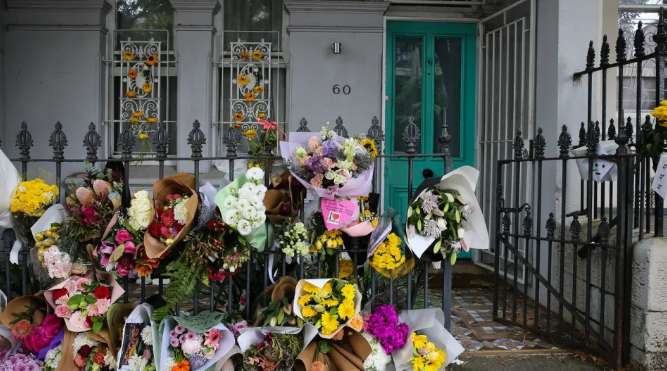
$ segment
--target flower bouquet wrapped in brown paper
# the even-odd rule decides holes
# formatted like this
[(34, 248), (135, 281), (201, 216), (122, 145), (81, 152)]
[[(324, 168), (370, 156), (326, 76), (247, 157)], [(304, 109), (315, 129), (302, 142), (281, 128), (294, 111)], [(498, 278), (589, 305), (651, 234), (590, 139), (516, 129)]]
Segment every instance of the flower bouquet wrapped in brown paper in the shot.
[(352, 371), (356, 370), (363, 371), (364, 367), (363, 363), (371, 353), (371, 347), (367, 340), (358, 332), (350, 328), (345, 328), (343, 336), (341, 340), (325, 339), (317, 336), (305, 349), (299, 356), (296, 361), (294, 367), (298, 371)]
[(74, 371), (100, 369), (112, 369), (116, 367), (116, 361), (115, 356), (119, 350), (112, 345), (111, 336), (108, 329), (104, 328), (98, 333), (90, 332), (81, 333), (71, 332), (66, 330), (63, 338), (61, 359), (59, 364), (55, 371)]
[(255, 302), (262, 302), (263, 297), (270, 294), (270, 303), (264, 307), (257, 306), (257, 311), (252, 325), (256, 327), (275, 326), (282, 326), (303, 327), (304, 321), (295, 314), (293, 304), (297, 284), (297, 280), (290, 276), (284, 276), (279, 279), (277, 283), (267, 287), (264, 294), (260, 295)]
[(155, 259), (165, 257), (169, 252), (171, 247), (183, 240), (193, 226), (198, 207), (199, 199), (194, 191), (195, 180), (193, 175), (180, 173), (167, 178), (156, 181), (153, 187), (153, 197), (155, 209), (154, 221), (150, 225), (144, 235), (144, 243), (148, 258)]
[(286, 219), (290, 218), (294, 221), (297, 217), (306, 193), (305, 188), (293, 177), (289, 171), (285, 171), (281, 174), (275, 174), (271, 179), (270, 189), (267, 191), (263, 201), (266, 209), (266, 214), (269, 220), (275, 225), (282, 224)]

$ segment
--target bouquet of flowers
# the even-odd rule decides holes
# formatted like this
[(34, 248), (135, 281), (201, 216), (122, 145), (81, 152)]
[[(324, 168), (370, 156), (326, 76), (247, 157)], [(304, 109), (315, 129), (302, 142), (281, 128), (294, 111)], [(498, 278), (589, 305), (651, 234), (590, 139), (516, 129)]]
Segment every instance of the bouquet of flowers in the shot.
[(364, 370), (373, 371), (384, 371), (389, 363), (392, 361), (391, 356), (387, 355), (382, 347), (381, 343), (371, 335), (365, 332), (361, 334), (368, 342), (371, 348), (371, 352), (364, 362), (363, 364)]
[(275, 333), (268, 332), (261, 341), (243, 352), (243, 369), (251, 371), (288, 371), (292, 370), (296, 359), (302, 349), (303, 342), (300, 335), (295, 335)]
[(410, 362), (413, 366), (413, 370), (417, 371), (434, 370), (440, 370), (445, 363), (447, 358), (447, 355), (444, 350), (438, 349), (433, 343), (429, 341), (426, 335), (419, 335), (414, 332), (410, 334), (414, 349), (413, 356), (410, 360)]
[(418, 257), (426, 260), (437, 261), (448, 258), (453, 265), (456, 260), (456, 253), (461, 250), (466, 251), (470, 248), (489, 249), (488, 231), (474, 192), (479, 172), (472, 167), (464, 166), (438, 179), (431, 178), (424, 181), (417, 190), (416, 197), (410, 203), (407, 213), (406, 233), (408, 246)]
[(270, 186), (264, 198), (264, 203), (266, 210), (266, 214), (269, 220), (274, 224), (278, 225), (283, 223), (288, 219), (296, 220), (305, 196), (305, 188), (293, 177), (289, 171), (286, 171), (281, 174), (276, 174), (272, 177)]
[(223, 317), (222, 313), (211, 313), (188, 317), (168, 317), (163, 320), (160, 325), (162, 336), (160, 348), (160, 370), (167, 371), (206, 370), (213, 365), (232, 349), (235, 342), (234, 336), (222, 322)]
[[(267, 236), (265, 208), (263, 200), (268, 187), (262, 184), (264, 177), (264, 171), (258, 167), (252, 167), (246, 173), (238, 178), (218, 192), (214, 201), (218, 206), (224, 222), (243, 236), (250, 245), (261, 251), (263, 251)], [(269, 233), (273, 232), (271, 227)]]
[(156, 259), (165, 257), (173, 246), (183, 240), (193, 226), (199, 200), (194, 190), (195, 182), (193, 175), (182, 173), (154, 182), (153, 189), (155, 214), (153, 222), (149, 226), (144, 235), (144, 242), (147, 258)]
[(47, 352), (43, 361), (43, 365), (41, 369), (43, 371), (54, 371), (58, 368), (61, 363), (63, 354), (63, 344), (61, 344)]
[(16, 168), (1, 149), (0, 151), (0, 228), (9, 229), (14, 227), (14, 219), (12, 215), (11, 205), (14, 195), (15, 190), (21, 182), (21, 178)]
[(358, 332), (350, 328), (346, 328), (340, 331), (339, 339), (325, 339), (320, 336), (311, 341), (297, 359), (295, 366), (296, 371), (332, 371), (336, 370), (357, 371), (361, 371), (366, 370), (365, 366), (365, 362), (371, 353), (371, 347), (367, 340)]
[(116, 364), (114, 353), (108, 344), (91, 337), (86, 333), (79, 333), (74, 339), (72, 343), (73, 361), (74, 365), (83, 371), (109, 371), (115, 368)]
[[(46, 265), (44, 262), (44, 254), (53, 246), (58, 246), (60, 239), (60, 234), (59, 229), (61, 225), (67, 217), (64, 206), (60, 204), (55, 204), (47, 209), (44, 213), (32, 226), (30, 230), (35, 241), (34, 249), (31, 250), (31, 256), (35, 271), (40, 282), (47, 282), (48, 273), (43, 272)], [(40, 265), (43, 269), (37, 269)]]
[(404, 323), (400, 323), (398, 315), (394, 307), (390, 305), (380, 305), (374, 309), (365, 324), (365, 331), (380, 343), (384, 351), (388, 356), (396, 350), (401, 348), (405, 344), (409, 334), (408, 326)]
[(32, 296), (23, 296), (9, 302), (4, 312), (0, 315), (0, 319), (5, 326), (10, 329), (13, 337), (23, 343), (24, 348), (34, 353), (39, 359), (43, 359), (48, 350), (57, 346), (62, 338), (61, 332), (64, 326), (62, 319), (52, 314), (46, 314), (46, 304), (42, 297)]
[(123, 187), (123, 183), (119, 175), (110, 169), (103, 172), (86, 162), (86, 169), (87, 175), (80, 183), (72, 182), (70, 186), (70, 191), (66, 200), (66, 206), (68, 218), (62, 226), (64, 230), (60, 236), (66, 235), (68, 239), (67, 244), (70, 248), (63, 249), (73, 257), (78, 243), (91, 240), (101, 237), (115, 211), (121, 204), (120, 197)]
[(266, 289), (271, 295), (271, 301), (267, 306), (258, 310), (256, 319), (253, 324), (256, 326), (282, 326), (303, 327), (304, 323), (302, 319), (296, 316), (293, 309), (293, 303), (297, 280), (289, 276), (284, 276), (279, 279), (277, 283)]
[(290, 219), (287, 219), (278, 238), (279, 243), (283, 253), (291, 258), (298, 256), (302, 257), (308, 255), (310, 252), (310, 244), (308, 240), (308, 232), (305, 227), (304, 223), (299, 222), (294, 224), (292, 224)]
[(40, 371), (43, 363), (37, 359), (32, 355), (26, 355), (18, 353), (11, 356), (5, 360), (0, 363), (0, 371), (15, 371), (19, 370), (26, 371)]
[(49, 185), (43, 180), (38, 178), (33, 180), (21, 182), (14, 192), (14, 196), (11, 202), (11, 209), (14, 219), (15, 224), (14, 228), (18, 236), (23, 242), (29, 246), (34, 246), (35, 242), (30, 229), (45, 212), (49, 206), (53, 204), (58, 196), (59, 190), (57, 185)]
[(312, 280), (302, 280), (297, 284), (293, 307), (296, 315), (317, 328), (321, 337), (329, 339), (350, 322), (354, 316), (360, 312), (361, 294), (356, 284), (351, 284), (346, 281), (338, 279), (316, 279)]
[(349, 225), (343, 228), (341, 230), (351, 237), (360, 237), (367, 236), (375, 230), (378, 224), (378, 216), (374, 210), (377, 208), (377, 201), (379, 201), (379, 194), (373, 193), (373, 201), (372, 203), (369, 196), (357, 196), (358, 209), (358, 219), (354, 221)]
[(287, 164), (288, 168), (296, 178), (315, 195), (331, 199), (335, 196), (363, 196), (367, 195), (372, 180), (373, 168), (371, 153), (355, 138), (346, 139), (339, 137), (325, 126), (320, 133), (306, 133), (292, 132), (289, 136), (292, 142), (281, 142), (281, 152)]
[(118, 358), (118, 369), (122, 371), (152, 371), (156, 370), (155, 359), (155, 352), (153, 346), (156, 342), (153, 340), (157, 335), (157, 326), (152, 323), (151, 316), (153, 309), (149, 304), (144, 303), (136, 307), (127, 318), (123, 327), (122, 336), (122, 343)]
[(57, 316), (64, 319), (68, 330), (74, 332), (85, 332), (92, 328), (95, 333), (101, 332), (105, 316), (110, 306), (125, 292), (111, 276), (106, 278), (107, 283), (93, 280), (88, 277), (73, 277), (51, 288), (44, 294), (47, 301), (54, 309)]
[(166, 276), (170, 277), (170, 284), (164, 297), (167, 304), (157, 310), (156, 318), (160, 319), (165, 316), (186, 298), (191, 296), (198, 281), (208, 285), (210, 281), (221, 282), (225, 277), (229, 277), (239, 272), (242, 265), (250, 259), (249, 247), (243, 236), (223, 222), (219, 215), (214, 219), (209, 221), (203, 229), (197, 233), (187, 236), (185, 242), (185, 248), (178, 258), (167, 266)]
[(379, 222), (378, 228), (372, 233), (369, 241), (368, 258), (369, 265), (381, 274), (388, 278), (392, 277), (395, 278), (407, 274), (414, 266), (414, 260), (411, 253), (404, 248), (403, 241), (404, 240), (403, 229), (400, 216), (393, 208), (389, 208), (382, 216)]

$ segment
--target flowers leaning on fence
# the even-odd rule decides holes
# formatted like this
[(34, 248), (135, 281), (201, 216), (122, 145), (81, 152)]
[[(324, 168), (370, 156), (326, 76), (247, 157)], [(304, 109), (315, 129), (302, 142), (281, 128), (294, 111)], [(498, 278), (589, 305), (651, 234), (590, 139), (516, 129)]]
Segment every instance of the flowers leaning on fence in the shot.
[(310, 252), (310, 245), (308, 241), (308, 232), (305, 227), (304, 223), (299, 222), (292, 224), (290, 219), (287, 219), (283, 226), (281, 233), (278, 237), (279, 243), (284, 254), (292, 258), (296, 256), (307, 256)]
[(451, 264), (455, 264), (457, 252), (461, 250), (466, 251), (470, 248), (489, 249), (489, 240), (486, 225), (474, 192), (479, 172), (472, 167), (464, 166), (444, 176), (440, 179), (426, 179), (417, 190), (417, 197), (411, 201), (407, 211), (406, 233), (408, 246), (418, 257), (435, 261), (449, 259)]
[(84, 333), (82, 333), (77, 335), (72, 344), (74, 358), (73, 362), (81, 371), (109, 371), (115, 368), (115, 358), (107, 344), (95, 340), (89, 337)]
[(16, 371), (20, 370), (25, 371), (39, 371), (44, 364), (32, 355), (25, 355), (20, 353), (11, 356), (7, 359), (0, 363), (0, 371)]
[(331, 338), (342, 328), (347, 325), (360, 310), (361, 296), (357, 286), (340, 279), (321, 279), (317, 280), (300, 280), (297, 286), (294, 303), (295, 314), (316, 327), (323, 338)]
[(56, 347), (48, 351), (45, 356), (43, 363), (44, 363), (41, 369), (43, 371), (55, 371), (61, 363), (63, 352), (63, 345), (61, 344)]
[(410, 335), (413, 345), (413, 357), (409, 360), (413, 367), (413, 371), (435, 371), (440, 370), (445, 363), (447, 358), (445, 351), (437, 348), (433, 343), (429, 341), (426, 335), (420, 335), (414, 332)]
[(243, 370), (256, 371), (288, 371), (292, 370), (296, 359), (302, 349), (303, 340), (300, 334), (294, 335), (290, 334), (268, 333), (264, 337), (260, 342), (246, 350), (243, 354)]
[(30, 229), (44, 213), (48, 207), (54, 203), (59, 193), (57, 185), (48, 185), (43, 179), (35, 179), (21, 182), (15, 191), (14, 196), (11, 202), (11, 209), (14, 220), (14, 227), (17, 232), (19, 237), (29, 246), (34, 246), (35, 242)]

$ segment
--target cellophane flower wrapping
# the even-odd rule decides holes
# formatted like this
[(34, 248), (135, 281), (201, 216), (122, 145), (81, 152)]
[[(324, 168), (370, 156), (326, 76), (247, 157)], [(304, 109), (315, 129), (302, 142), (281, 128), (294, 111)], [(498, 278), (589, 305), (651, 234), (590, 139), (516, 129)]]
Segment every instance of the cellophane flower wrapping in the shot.
[[(317, 335), (317, 328), (307, 323), (303, 328), (293, 327), (270, 326), (261, 328), (256, 327), (245, 329), (238, 339), (238, 343), (243, 354), (243, 370), (259, 371), (267, 369), (284, 370), (292, 370), (297, 357), (305, 348)], [(270, 367), (263, 369), (263, 364)]]
[(16, 168), (1, 149), (0, 152), (0, 228), (6, 229), (14, 227), (14, 219), (12, 215), (11, 204), (16, 189), (21, 181), (20, 175)]
[(126, 319), (122, 331), (123, 336), (117, 363), (118, 370), (125, 371), (150, 371), (156, 369), (155, 347), (156, 339), (159, 335), (158, 330), (158, 324), (152, 320), (153, 307), (146, 302), (137, 306)]
[(407, 274), (414, 266), (414, 260), (410, 251), (405, 249), (405, 238), (403, 231), (400, 214), (390, 206), (382, 216), (379, 221), (377, 227), (370, 236), (368, 252), (367, 256), (369, 263), (374, 269), (387, 278), (391, 277), (396, 278)]
[[(367, 196), (371, 188), (373, 176), (373, 166), (371, 158), (366, 149), (355, 139), (346, 139), (338, 136), (332, 137), (332, 132), (326, 133), (327, 137), (323, 137), (322, 133), (308, 132), (289, 132), (289, 142), (280, 142), (281, 154), (294, 177), (312, 194), (324, 198), (333, 199), (337, 197)], [(363, 168), (363, 171), (354, 170), (355, 167)], [(329, 177), (332, 185), (327, 187)]]
[(174, 316), (168, 316), (160, 323), (159, 331), (162, 335), (159, 341), (159, 352), (156, 359), (160, 360), (158, 370), (165, 371), (191, 370), (189, 371), (205, 370), (214, 365), (230, 351), (235, 343), (235, 338), (223, 322), (224, 315), (220, 313), (214, 313), (202, 314), (190, 317)]

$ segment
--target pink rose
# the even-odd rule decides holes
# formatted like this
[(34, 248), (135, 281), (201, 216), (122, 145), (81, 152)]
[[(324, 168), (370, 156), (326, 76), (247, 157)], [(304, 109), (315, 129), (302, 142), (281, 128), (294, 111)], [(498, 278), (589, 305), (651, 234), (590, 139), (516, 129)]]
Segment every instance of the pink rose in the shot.
[(47, 331), (42, 327), (36, 327), (31, 330), (30, 334), (23, 340), (24, 346), (28, 349), (33, 351), (37, 353), (44, 348), (50, 344), (51, 338), (47, 335)]
[(119, 244), (122, 244), (126, 242), (126, 241), (130, 241), (134, 239), (133, 235), (128, 231), (123, 229), (123, 230), (118, 231), (115, 237), (115, 241)]
[(48, 314), (43, 321), (41, 327), (45, 329), (49, 337), (52, 338), (56, 336), (60, 330), (63, 324), (63, 320), (56, 315), (52, 314)]
[(82, 286), (85, 285), (90, 285), (90, 280), (87, 278), (79, 278), (76, 282), (76, 290), (79, 291), (83, 291), (86, 289)]
[(95, 304), (100, 315), (102, 315), (107, 312), (111, 304), (111, 303), (110, 299), (99, 299)]
[(130, 241), (129, 241), (125, 243), (125, 247), (124, 252), (127, 254), (131, 254), (134, 256), (136, 252), (137, 248), (137, 247), (134, 242)]
[(70, 318), (72, 314), (72, 313), (68, 306), (66, 305), (60, 305), (56, 307), (55, 312), (58, 317), (65, 318)]

